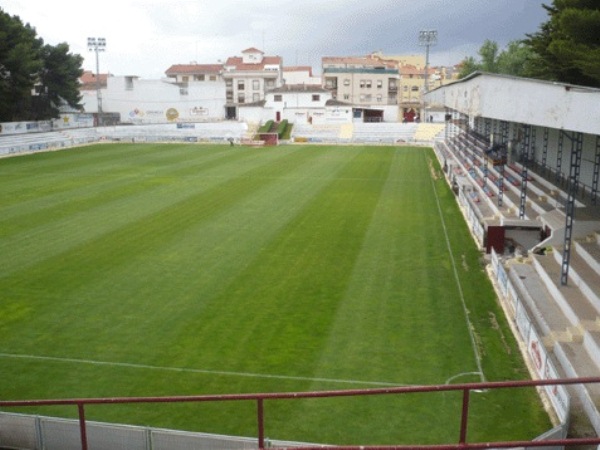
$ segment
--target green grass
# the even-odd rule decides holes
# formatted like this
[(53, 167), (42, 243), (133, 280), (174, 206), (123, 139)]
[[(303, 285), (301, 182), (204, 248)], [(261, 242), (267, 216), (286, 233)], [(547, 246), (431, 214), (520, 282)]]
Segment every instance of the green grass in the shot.
[[(0, 160), (0, 370), (2, 399), (206, 394), (322, 390), (418, 384), (479, 381), (478, 375), (457, 375), (478, 371), (473, 340), (487, 381), (527, 378), (519, 352), (479, 261), (480, 257), (451, 193), (440, 176), (432, 151), (420, 148), (295, 146), (261, 149), (221, 146), (119, 144), (97, 146)], [(446, 443), (458, 440), (461, 399), (459, 393), (391, 397), (265, 402), (266, 434), (271, 438), (342, 444)], [(251, 436), (256, 436), (255, 404), (225, 404), (89, 407), (88, 419)], [(531, 439), (551, 426), (533, 389), (479, 393), (472, 401), (469, 440)], [(75, 416), (75, 407), (35, 409), (39, 414)], [(473, 329), (472, 338), (465, 314), (466, 306)], [(455, 278), (460, 280), (465, 307)]]

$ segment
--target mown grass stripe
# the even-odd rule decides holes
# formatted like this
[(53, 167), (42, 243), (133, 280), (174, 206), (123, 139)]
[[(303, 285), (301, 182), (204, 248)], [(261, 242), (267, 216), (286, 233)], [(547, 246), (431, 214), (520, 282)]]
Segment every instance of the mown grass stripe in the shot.
[[(143, 189), (151, 188), (156, 181), (176, 180), (178, 175), (177, 170), (187, 170), (198, 176), (212, 168), (229, 163), (240, 158), (244, 153), (207, 150), (190, 151), (190, 148), (182, 147), (188, 152), (183, 152), (172, 149), (164, 153), (172, 155), (168, 161), (161, 157), (160, 165), (147, 167), (147, 160), (161, 154), (154, 152), (149, 153), (134, 149), (129, 149), (139, 161), (139, 165), (133, 166), (123, 161), (131, 154), (123, 152), (111, 159), (110, 166), (99, 164), (83, 169), (79, 166), (76, 172), (60, 172), (61, 182), (50, 182), (46, 179), (38, 180), (35, 173), (44, 172), (43, 167), (36, 166), (25, 174), (19, 174), (23, 179), (21, 192), (6, 192), (2, 189), (6, 183), (0, 183), (0, 194), (2, 201), (0, 205), (0, 223), (6, 222), (17, 214), (25, 212), (30, 215), (22, 218), (22, 222), (36, 222), (34, 214), (46, 214), (50, 210), (61, 207), (65, 204), (74, 204), (74, 200), (80, 199), (81, 203), (76, 203), (76, 207), (80, 208), (84, 202), (95, 204), (94, 196), (112, 192), (116, 195), (127, 188), (134, 189), (139, 186)], [(95, 153), (103, 152), (105, 147), (99, 147)], [(31, 186), (26, 185), (33, 180), (35, 184)], [(66, 157), (62, 153), (57, 156)]]
[[(144, 178), (128, 184), (121, 189), (117, 186), (103, 196), (93, 198), (83, 207), (54, 209), (37, 217), (40, 221), (21, 226), (17, 223), (10, 226), (2, 226), (9, 230), (0, 234), (6, 238), (0, 242), (0, 252), (13, 255), (11, 259), (0, 260), (0, 278), (9, 274), (25, 266), (29, 266), (54, 254), (76, 246), (92, 239), (92, 235), (102, 236), (137, 220), (151, 220), (152, 215), (171, 214), (166, 208), (179, 202), (181, 207), (188, 204), (182, 203), (187, 201), (190, 207), (197, 202), (202, 202), (202, 196), (211, 202), (212, 192), (219, 191), (223, 185), (236, 178), (239, 185), (243, 184), (248, 180), (252, 173), (263, 174), (261, 167), (266, 161), (251, 153), (241, 162), (242, 152), (224, 163), (213, 161), (202, 172), (202, 167), (198, 169), (197, 178), (181, 177), (169, 178), (166, 182), (161, 178)], [(268, 163), (279, 169), (279, 159), (291, 156), (297, 152), (281, 153), (274, 155)], [(227, 177), (210, 177), (211, 173), (227, 173)], [(113, 183), (120, 184), (118, 177)], [(302, 158), (303, 154), (298, 153), (298, 157)]]
[[(378, 150), (379, 154), (370, 156), (368, 151), (353, 155), (335, 179), (315, 196), (266, 248), (256, 255), (255, 259), (202, 314), (207, 324), (194, 334), (194, 343), (211, 342), (215, 349), (208, 358), (208, 366), (220, 364), (233, 370), (248, 371), (263, 371), (268, 367), (271, 371), (311, 374), (318, 359), (320, 347), (327, 336), (333, 314), (344, 290), (372, 212), (373, 200), (378, 197), (388, 169), (390, 157), (389, 151)], [(194, 354), (193, 342), (185, 355)], [(356, 182), (357, 177), (367, 181)], [(240, 310), (240, 303), (246, 306)]]
[[(68, 314), (59, 319), (50, 313), (40, 315), (31, 327), (53, 331), (56, 338), (74, 331), (64, 328), (67, 323), (84, 333), (100, 329), (113, 330), (116, 339), (111, 348), (116, 348), (123, 333), (143, 347), (144, 341), (153, 340), (148, 334), (154, 325), (164, 333), (156, 338), (166, 341), (177, 320), (183, 320), (225, 286), (224, 280), (235, 275), (236, 264), (250, 264), (246, 259), (270, 239), (270, 235), (283, 225), (282, 218), (293, 220), (295, 210), (302, 207), (311, 190), (317, 189), (328, 181), (324, 174), (334, 177), (338, 167), (345, 164), (344, 159), (325, 161), (321, 152), (306, 152), (295, 157), (297, 163), (287, 166), (294, 172), (308, 172), (321, 175), (307, 190), (301, 177), (293, 177), (298, 181), (290, 183), (278, 178), (246, 177), (238, 178), (212, 192), (205, 192), (202, 197), (187, 199), (185, 205), (176, 205), (166, 221), (154, 223), (146, 217), (114, 232), (51, 258), (34, 268), (7, 279), (4, 284), (7, 295), (13, 294), (17, 298), (46, 301), (52, 297), (68, 305)], [(136, 321), (137, 308), (132, 310), (128, 295), (140, 299), (149, 298), (164, 299), (153, 303), (156, 313), (153, 320)], [(162, 353), (160, 347), (153, 353), (144, 352), (140, 355), (147, 358)], [(273, 212), (273, 192), (282, 207)], [(46, 344), (32, 339), (27, 345), (33, 348)], [(240, 201), (248, 208), (247, 214), (240, 214)], [(199, 266), (204, 268), (201, 274), (187, 271)], [(40, 308), (54, 310), (52, 304), (41, 303)], [(93, 323), (78, 317), (93, 317)], [(281, 186), (277, 189), (271, 187), (274, 182)], [(199, 301), (191, 302), (194, 294)], [(145, 267), (141, 272), (135, 267)], [(78, 344), (63, 342), (68, 346)], [(275, 163), (274, 170), (280, 170)]]

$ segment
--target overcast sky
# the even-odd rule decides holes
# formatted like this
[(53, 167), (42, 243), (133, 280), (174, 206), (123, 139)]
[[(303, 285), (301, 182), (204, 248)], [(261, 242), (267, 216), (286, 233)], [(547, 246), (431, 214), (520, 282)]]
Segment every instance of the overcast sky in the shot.
[(230, 56), (241, 56), (241, 51), (250, 47), (260, 48), (268, 55), (282, 55), (285, 66), (310, 65), (320, 74), (321, 57), (363, 55), (379, 50), (387, 54), (424, 54), (425, 49), (418, 44), (419, 30), (432, 29), (438, 30), (438, 44), (430, 49), (432, 65), (450, 65), (458, 63), (466, 56), (477, 56), (477, 51), (486, 38), (495, 41), (502, 47), (512, 40), (524, 38), (526, 33), (534, 32), (549, 18), (541, 3), (550, 4), (551, 0), (193, 0), (101, 0), (97, 1), (47, 0), (0, 0), (0, 8), (34, 27), (39, 37), (49, 44), (68, 43), (72, 52), (84, 56), (84, 69), (95, 71), (95, 56), (87, 50), (87, 37), (105, 37), (107, 42), (106, 52), (100, 54), (100, 71), (120, 75), (138, 75), (147, 79), (160, 79), (172, 64), (197, 63), (216, 63)]

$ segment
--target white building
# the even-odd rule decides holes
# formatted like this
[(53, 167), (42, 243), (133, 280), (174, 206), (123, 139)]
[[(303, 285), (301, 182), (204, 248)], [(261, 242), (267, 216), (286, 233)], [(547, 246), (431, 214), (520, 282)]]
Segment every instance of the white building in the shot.
[(330, 92), (318, 85), (312, 85), (300, 84), (292, 85), (286, 84), (279, 88), (273, 89), (267, 93), (264, 108), (270, 119), (277, 121), (286, 120), (293, 123), (312, 123), (313, 116), (319, 116), (325, 113), (327, 102), (332, 98)]
[(321, 77), (313, 75), (312, 68), (311, 66), (289, 66), (283, 68), (283, 76), (284, 84), (291, 85), (298, 85), (302, 84), (313, 85), (321, 85), (322, 81)]
[(283, 82), (283, 69), (282, 58), (278, 56), (265, 56), (263, 52), (255, 48), (250, 48), (242, 51), (242, 57), (229, 57), (223, 67), (223, 76), (226, 87), (226, 119), (237, 119), (240, 106), (251, 104), (256, 105), (263, 101), (267, 92), (281, 86)]
[[(106, 89), (102, 91), (103, 112), (120, 113), (121, 123), (129, 123), (140, 124), (174, 122), (198, 122), (225, 119), (225, 83), (221, 81), (209, 81), (201, 83), (176, 83), (165, 80), (144, 80), (134, 76), (109, 77)], [(93, 105), (97, 108), (95, 91), (86, 91), (84, 95), (84, 106), (86, 111), (94, 111)]]

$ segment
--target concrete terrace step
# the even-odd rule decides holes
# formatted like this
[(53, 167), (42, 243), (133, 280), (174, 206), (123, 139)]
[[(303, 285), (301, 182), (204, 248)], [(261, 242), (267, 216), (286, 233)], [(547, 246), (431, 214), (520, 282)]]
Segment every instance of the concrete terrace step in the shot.
[[(527, 263), (514, 263), (509, 266), (508, 275), (523, 301), (528, 313), (535, 324), (536, 329), (543, 335), (542, 339), (562, 377), (586, 376), (585, 374), (598, 375), (598, 346), (600, 339), (600, 318), (582, 321), (576, 326), (572, 325), (547, 289), (533, 266)], [(600, 423), (592, 423), (590, 417), (595, 417), (594, 410), (600, 402), (599, 391), (599, 386), (591, 385), (584, 386), (574, 385), (567, 388), (572, 398), (571, 411), (571, 432), (578, 436), (590, 436), (599, 431)]]
[(534, 266), (537, 272), (558, 305), (573, 326), (578, 326), (581, 321), (586, 320), (596, 320), (600, 315), (587, 297), (582, 292), (579, 288), (571, 283), (565, 286), (560, 285), (561, 271), (561, 267), (556, 260), (554, 255), (532, 255)]
[[(577, 245), (574, 246), (575, 251), (571, 251), (569, 274), (569, 284), (573, 284), (579, 288), (582, 293), (590, 302), (598, 314), (600, 314), (600, 276), (582, 255), (577, 252)], [(563, 256), (560, 248), (554, 250), (555, 259), (558, 265), (561, 265)]]
[(575, 245), (576, 252), (588, 263), (590, 267), (594, 272), (600, 276), (600, 246), (595, 238), (594, 240), (582, 242), (576, 242)]
[(519, 290), (520, 297), (523, 301), (531, 320), (534, 321), (538, 330), (543, 337), (544, 342), (549, 348), (553, 345), (557, 334), (566, 329), (575, 325), (570, 322), (540, 279), (535, 269), (531, 264), (523, 263), (512, 263), (509, 267), (508, 275), (515, 288)]
[(589, 355), (591, 356), (592, 360), (596, 362), (596, 364), (600, 366), (600, 331), (596, 330), (587, 330), (584, 336), (583, 343), (584, 347)]
[[(553, 353), (564, 371), (564, 376), (577, 378), (582, 377), (597, 376), (600, 371), (598, 364), (594, 361), (581, 343), (567, 343), (557, 342), (553, 350)], [(573, 398), (573, 407), (585, 411), (587, 416), (592, 420), (591, 424), (596, 433), (600, 433), (600, 411), (597, 409), (600, 404), (600, 384), (590, 384), (584, 385), (573, 385), (570, 391)]]

